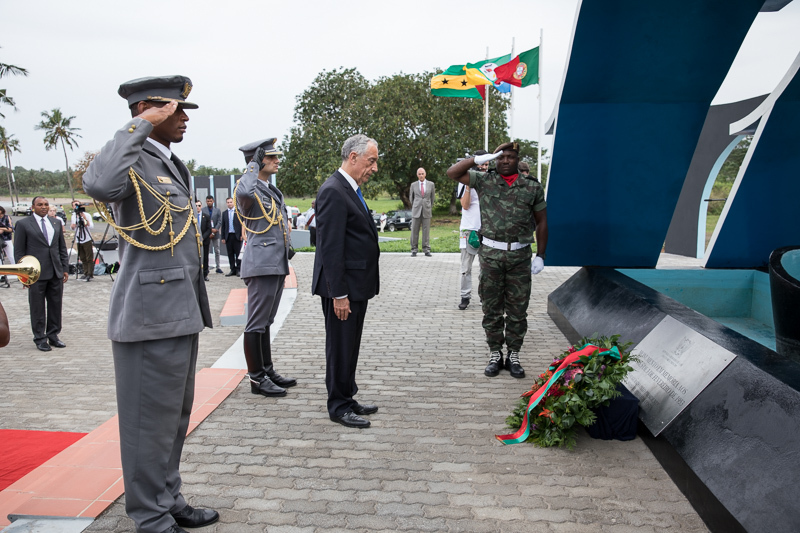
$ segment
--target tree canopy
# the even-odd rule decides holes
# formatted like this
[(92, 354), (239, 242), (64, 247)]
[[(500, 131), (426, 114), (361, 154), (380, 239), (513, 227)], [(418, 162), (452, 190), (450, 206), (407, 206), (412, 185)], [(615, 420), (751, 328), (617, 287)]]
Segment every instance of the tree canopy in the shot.
[[(437, 185), (437, 206), (450, 205), (455, 186), (445, 175), (446, 169), (458, 159), (483, 147), (484, 125), (484, 104), (482, 100), (437, 97), (430, 94), (430, 79), (436, 73), (400, 74), (381, 78), (374, 82), (367, 81), (357, 70), (341, 68), (320, 73), (309, 88), (297, 98), (294, 117), (296, 125), (283, 143), (284, 156), (278, 178), (281, 189), (286, 195), (313, 196), (324, 180), (341, 165), (341, 145), (351, 134), (362, 133), (378, 141), (380, 157), (378, 171), (362, 189), (369, 198), (385, 192), (399, 198), (409, 207), (409, 187), (416, 179), (416, 172), (419, 167), (424, 167), (430, 180)], [(489, 145), (491, 149), (508, 140), (505, 112), (508, 107), (508, 97), (492, 91), (490, 101)]]
[[(29, 72), (25, 69), (11, 64), (0, 63), (0, 79), (9, 75), (18, 75), (27, 76)], [(12, 109), (16, 109), (15, 102), (7, 93), (6, 89), (0, 89), (0, 104), (9, 105)], [(0, 118), (5, 118), (4, 114), (0, 111)]]

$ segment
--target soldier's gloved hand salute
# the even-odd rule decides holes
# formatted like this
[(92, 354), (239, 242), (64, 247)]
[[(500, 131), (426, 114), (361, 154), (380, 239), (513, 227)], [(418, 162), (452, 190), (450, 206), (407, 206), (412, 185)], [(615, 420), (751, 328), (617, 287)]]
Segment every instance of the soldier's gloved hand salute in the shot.
[(263, 160), (266, 155), (266, 151), (263, 147), (259, 147), (256, 151), (253, 157), (252, 161), (258, 165), (260, 171), (265, 167)]
[(499, 150), (498, 152), (491, 154), (478, 155), (474, 157), (474, 165), (480, 165), (486, 163), (495, 159), (502, 155), (503, 151)]

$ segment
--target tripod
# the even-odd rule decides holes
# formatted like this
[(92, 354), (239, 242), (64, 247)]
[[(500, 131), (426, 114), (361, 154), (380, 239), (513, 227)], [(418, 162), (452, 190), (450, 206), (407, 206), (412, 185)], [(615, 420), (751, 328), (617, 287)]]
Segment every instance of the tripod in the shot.
[[(4, 264), (8, 261), (7, 255), (5, 251), (5, 247), (0, 242), (0, 264)], [(0, 278), (0, 288), (10, 288), (10, 284), (7, 275), (2, 275)], [(11, 262), (13, 265), (13, 260)]]
[[(82, 215), (86, 212), (74, 210), (73, 215), (76, 220), (76, 227), (71, 244), (70, 244), (68, 256), (68, 265), (71, 258), (72, 251), (77, 240), (79, 247), (85, 240), (87, 233), (91, 241), (91, 235), (87, 228)], [(87, 275), (86, 269), (90, 268), (94, 269), (94, 262), (90, 265), (83, 264), (83, 260), (82, 263), (84, 272), (82, 274)], [(79, 274), (79, 271), (77, 267), (78, 262), (76, 260), (75, 276), (77, 280)]]
[[(102, 258), (102, 251), (107, 243), (112, 242), (116, 244), (116, 248), (118, 248), (119, 243), (117, 235), (111, 224), (107, 223), (103, 236), (97, 248), (94, 260), (96, 264), (98, 257)], [(112, 283), (114, 280), (113, 273), (112, 273), (110, 268), (108, 272)], [(114, 219), (113, 211), (109, 209), (109, 212), (113, 221)], [(108, 236), (109, 228), (111, 228), (111, 237)]]

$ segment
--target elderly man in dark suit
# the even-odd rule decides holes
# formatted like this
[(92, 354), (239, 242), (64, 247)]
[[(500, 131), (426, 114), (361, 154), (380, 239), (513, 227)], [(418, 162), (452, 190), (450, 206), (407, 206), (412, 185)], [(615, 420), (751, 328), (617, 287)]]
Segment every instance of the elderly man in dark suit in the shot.
[(238, 258), (242, 244), (242, 230), (241, 223), (236, 215), (234, 200), (230, 197), (226, 199), (226, 210), (222, 212), (221, 232), (222, 236), (221, 242), (226, 245), (227, 252), (230, 266), (230, 271), (226, 276), (238, 275), (241, 262)]
[(112, 202), (115, 221), (108, 221), (125, 238), (120, 243), (120, 270), (111, 291), (108, 330), (115, 367), (121, 455), (127, 514), (134, 520), (138, 533), (183, 533), (182, 527), (201, 527), (218, 521), (218, 512), (208, 509), (194, 509), (181, 494), (180, 458), (193, 402), (199, 332), (212, 323), (202, 269), (202, 243), (190, 187), (190, 171), (171, 150), (171, 145), (182, 141), (189, 118), (185, 110), (199, 107), (186, 100), (193, 86), (185, 75), (134, 79), (121, 85), (118, 94), (126, 100), (133, 116), (100, 151), (83, 176), (84, 191), (100, 202)]
[(39, 260), (41, 271), (38, 281), (28, 288), (28, 296), (31, 315), (31, 324), (36, 346), (40, 351), (51, 351), (50, 345), (60, 348), (67, 346), (57, 337), (61, 330), (63, 285), (68, 281), (68, 256), (64, 237), (62, 223), (48, 216), (49, 203), (46, 198), (38, 196), (33, 199), (33, 214), (18, 221), (15, 227), (14, 252), (15, 262), (19, 262), (23, 256), (30, 255)]
[(361, 417), (377, 412), (378, 406), (361, 404), (352, 398), (358, 391), (355, 379), (361, 337), (368, 301), (379, 292), (379, 251), (377, 230), (360, 188), (377, 170), (378, 146), (376, 141), (363, 135), (356, 135), (346, 140), (342, 149), (342, 165), (319, 189), (316, 201), (317, 243), (311, 292), (321, 297), (326, 329), (326, 384), (328, 392), (327, 407), (331, 420), (348, 427), (367, 428), (371, 422)]

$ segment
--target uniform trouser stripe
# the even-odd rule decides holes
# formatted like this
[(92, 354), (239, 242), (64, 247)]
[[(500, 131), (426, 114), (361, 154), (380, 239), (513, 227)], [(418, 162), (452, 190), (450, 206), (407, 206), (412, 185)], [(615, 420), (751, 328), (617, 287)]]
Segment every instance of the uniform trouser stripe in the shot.
[(187, 504), (181, 493), (179, 462), (188, 426), (194, 394), (195, 370), (198, 347), (198, 334), (171, 338), (129, 343), (111, 342), (115, 369), (121, 452), (127, 514), (133, 519), (139, 533), (160, 533), (175, 523), (170, 514), (181, 510)]

